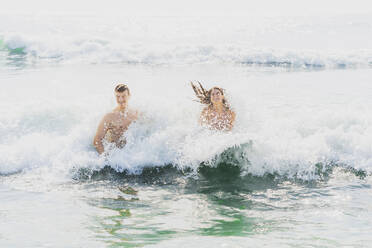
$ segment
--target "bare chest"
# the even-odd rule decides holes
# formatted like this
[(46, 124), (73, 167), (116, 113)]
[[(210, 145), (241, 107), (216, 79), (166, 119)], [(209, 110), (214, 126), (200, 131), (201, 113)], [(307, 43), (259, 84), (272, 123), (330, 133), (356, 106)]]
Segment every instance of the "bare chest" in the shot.
[(116, 114), (111, 120), (108, 124), (107, 128), (109, 129), (113, 129), (116, 133), (121, 133), (127, 130), (133, 120), (132, 116), (128, 114), (129, 115)]

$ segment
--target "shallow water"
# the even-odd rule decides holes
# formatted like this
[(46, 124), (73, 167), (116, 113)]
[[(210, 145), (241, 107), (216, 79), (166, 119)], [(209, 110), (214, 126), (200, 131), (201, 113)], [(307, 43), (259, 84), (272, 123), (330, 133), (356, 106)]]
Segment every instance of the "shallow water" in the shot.
[[(265, 245), (312, 247), (337, 247), (342, 246), (367, 247), (370, 241), (371, 209), (370, 199), (371, 193), (371, 183), (369, 179), (361, 179), (352, 174), (336, 170), (327, 181), (304, 183), (282, 180), (277, 181), (270, 177), (238, 177), (214, 179), (195, 179), (180, 177), (175, 182), (131, 183), (124, 179), (120, 180), (87, 181), (48, 185), (42, 188), (34, 182), (30, 185), (22, 174), (2, 178), (1, 231), (1, 242), (3, 246), (22, 247), (79, 247), (83, 246), (100, 247), (131, 247), (144, 246), (167, 247), (197, 245), (201, 247), (208, 247), (212, 244), (218, 247), (244, 247), (248, 244)], [(117, 187), (126, 184), (138, 191), (136, 195), (124, 193)]]

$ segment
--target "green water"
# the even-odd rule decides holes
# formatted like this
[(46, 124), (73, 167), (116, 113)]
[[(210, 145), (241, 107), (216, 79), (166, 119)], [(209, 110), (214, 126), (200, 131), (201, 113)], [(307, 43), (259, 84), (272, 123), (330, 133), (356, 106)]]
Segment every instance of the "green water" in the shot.
[[(259, 240), (263, 237), (271, 237), (274, 244), (288, 246), (334, 247), (345, 244), (358, 246), (352, 242), (352, 237), (347, 238), (337, 237), (343, 230), (337, 230), (338, 234), (332, 238), (332, 227), (339, 225), (339, 220), (334, 220), (331, 214), (339, 211), (343, 218), (362, 221), (353, 209), (358, 205), (362, 211), (367, 211), (368, 207), (359, 205), (357, 201), (346, 201), (341, 203), (332, 199), (337, 199), (339, 194), (354, 198), (354, 186), (361, 192), (370, 190), (369, 178), (363, 178), (336, 167), (326, 180), (321, 181), (299, 182), (277, 178), (273, 175), (258, 177), (248, 175), (243, 177), (236, 174), (236, 168), (222, 166), (204, 171), (196, 176), (174, 175), (175, 171), (164, 171), (158, 172), (157, 178), (169, 178), (173, 173), (173, 180), (152, 181), (149, 179), (140, 181), (138, 177), (104, 180), (103, 175), (99, 181), (91, 180), (82, 183), (81, 187), (89, 191), (110, 191), (111, 197), (88, 197), (84, 200), (93, 208), (101, 209), (106, 214), (90, 216), (90, 230), (95, 233), (94, 238), (103, 242), (109, 247), (143, 247), (149, 245), (161, 247), (171, 241), (199, 237), (201, 247), (208, 247), (208, 238), (213, 237), (229, 243), (231, 238), (236, 239)], [(127, 195), (119, 188), (124, 186), (129, 189)], [(367, 226), (360, 226), (361, 234), (367, 231)], [(114, 177), (106, 172), (102, 172), (105, 177)], [(335, 175), (344, 177), (343, 180), (335, 179)], [(291, 236), (292, 231), (300, 235)], [(360, 240), (360, 248), (365, 244)], [(371, 221), (369, 216), (365, 224)], [(328, 234), (324, 234), (323, 230), (328, 230)], [(321, 217), (316, 213), (321, 211)]]

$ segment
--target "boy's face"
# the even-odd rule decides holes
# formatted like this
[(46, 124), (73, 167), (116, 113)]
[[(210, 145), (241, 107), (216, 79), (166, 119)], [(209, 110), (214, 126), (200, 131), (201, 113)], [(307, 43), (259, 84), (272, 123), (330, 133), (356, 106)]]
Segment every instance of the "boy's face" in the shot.
[(129, 98), (129, 94), (127, 90), (126, 90), (122, 92), (115, 92), (116, 102), (117, 100), (118, 105), (120, 105), (122, 107), (126, 107), (128, 103)]

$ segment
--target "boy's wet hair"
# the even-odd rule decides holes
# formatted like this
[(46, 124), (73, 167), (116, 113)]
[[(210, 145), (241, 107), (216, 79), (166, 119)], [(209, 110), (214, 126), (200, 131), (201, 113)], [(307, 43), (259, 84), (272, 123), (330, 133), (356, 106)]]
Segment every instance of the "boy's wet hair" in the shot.
[(127, 85), (125, 84), (118, 84), (115, 88), (115, 92), (117, 92), (121, 93), (125, 91), (128, 91), (129, 96), (130, 95), (130, 91)]

